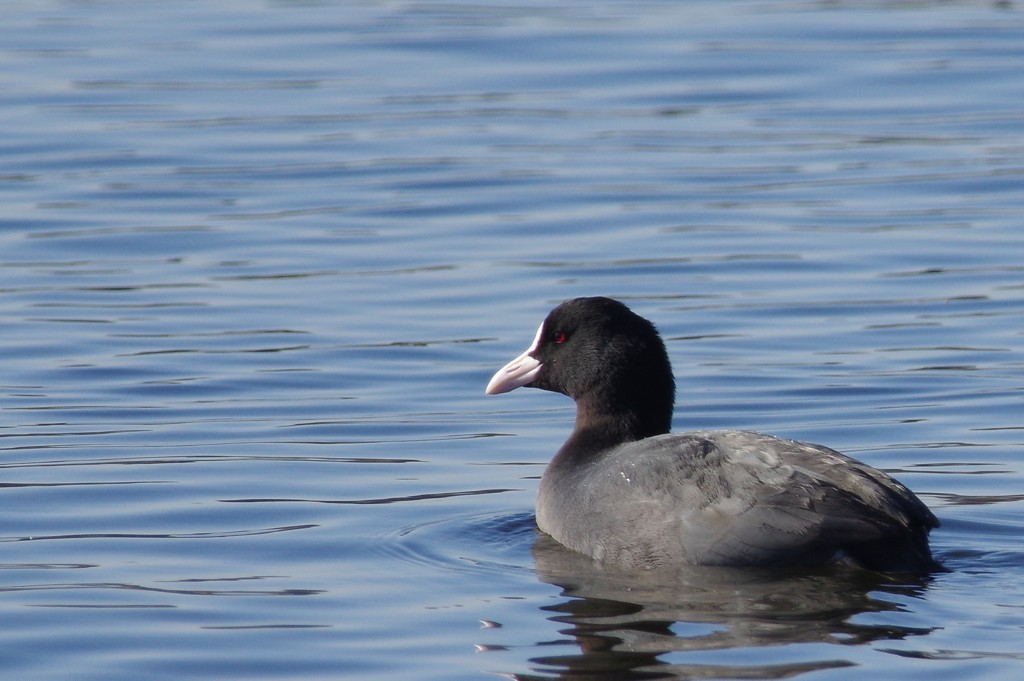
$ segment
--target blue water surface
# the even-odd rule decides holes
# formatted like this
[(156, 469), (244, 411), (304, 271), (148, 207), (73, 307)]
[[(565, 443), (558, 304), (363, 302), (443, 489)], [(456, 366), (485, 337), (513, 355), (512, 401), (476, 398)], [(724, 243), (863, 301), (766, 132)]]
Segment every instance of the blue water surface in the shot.
[[(145, 2), (10, 3), (0, 11), (0, 527), (0, 671), (6, 679), (460, 679), (933, 678), (1016, 679), (1024, 672), (1024, 237), (1024, 15), (1016, 2), (597, 1), (526, 2)], [(547, 309), (568, 296), (615, 295), (660, 326), (680, 385), (675, 428), (745, 428), (824, 443), (887, 470), (916, 491), (943, 521), (932, 545), (948, 571), (920, 581), (821, 571), (783, 574), (693, 568), (675, 576), (611, 575), (536, 535), (532, 512), (538, 477), (572, 425), (569, 399), (532, 390), (487, 399), (482, 390), (492, 372), (526, 347)]]

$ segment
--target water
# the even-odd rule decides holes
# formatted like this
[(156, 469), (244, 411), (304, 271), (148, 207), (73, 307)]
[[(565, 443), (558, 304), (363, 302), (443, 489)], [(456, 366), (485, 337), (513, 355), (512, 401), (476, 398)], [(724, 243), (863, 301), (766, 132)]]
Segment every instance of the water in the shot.
[[(1024, 656), (1024, 480), (1022, 476), (1024, 115), (1024, 18), (1015, 3), (605, 2), (518, 3), (238, 2), (29, 2), (0, 9), (0, 357), (0, 614), (0, 671), (14, 679), (299, 679), (656, 678), (1020, 678)], [(571, 402), (531, 390), (491, 399), (481, 393), (492, 372), (525, 346), (550, 305), (579, 294), (617, 295), (661, 327), (681, 386), (675, 427), (749, 428), (826, 443), (892, 472), (922, 496), (944, 522), (932, 544), (950, 571), (913, 584), (822, 572), (772, 576), (751, 571), (690, 570), (669, 580), (606, 574), (537, 538), (531, 512), (538, 475), (571, 426)]]

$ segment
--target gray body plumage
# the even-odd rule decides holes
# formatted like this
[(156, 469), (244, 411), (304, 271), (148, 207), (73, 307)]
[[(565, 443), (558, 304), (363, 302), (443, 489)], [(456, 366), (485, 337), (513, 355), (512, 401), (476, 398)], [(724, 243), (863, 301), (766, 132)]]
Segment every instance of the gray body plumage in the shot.
[(678, 564), (738, 566), (810, 565), (842, 559), (871, 569), (912, 570), (931, 561), (926, 543), (927, 529), (939, 524), (931, 512), (908, 489), (884, 473), (826, 447), (741, 431), (707, 431), (661, 435), (619, 445), (581, 463), (556, 455), (543, 475), (537, 500), (537, 526), (564, 545), (599, 560), (622, 567), (656, 567)]

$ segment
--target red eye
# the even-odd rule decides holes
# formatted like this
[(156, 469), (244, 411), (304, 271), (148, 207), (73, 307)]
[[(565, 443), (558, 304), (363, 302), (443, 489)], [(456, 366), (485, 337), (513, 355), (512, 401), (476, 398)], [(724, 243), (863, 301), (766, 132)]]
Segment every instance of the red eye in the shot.
[(553, 339), (556, 344), (560, 344), (565, 343), (568, 339), (568, 335), (564, 332), (559, 331), (554, 334)]

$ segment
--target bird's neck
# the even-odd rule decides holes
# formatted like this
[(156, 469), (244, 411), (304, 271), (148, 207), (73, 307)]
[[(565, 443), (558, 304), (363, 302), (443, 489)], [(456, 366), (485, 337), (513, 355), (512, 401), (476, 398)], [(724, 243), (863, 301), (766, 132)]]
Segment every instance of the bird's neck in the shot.
[(629, 442), (636, 441), (669, 432), (671, 424), (671, 409), (664, 413), (659, 413), (653, 410), (610, 410), (608, 405), (594, 404), (586, 400), (579, 400), (577, 404), (576, 420), (573, 431), (562, 449), (583, 453), (593, 453)]

